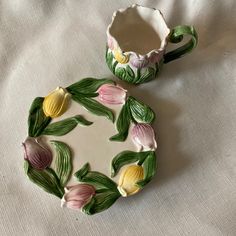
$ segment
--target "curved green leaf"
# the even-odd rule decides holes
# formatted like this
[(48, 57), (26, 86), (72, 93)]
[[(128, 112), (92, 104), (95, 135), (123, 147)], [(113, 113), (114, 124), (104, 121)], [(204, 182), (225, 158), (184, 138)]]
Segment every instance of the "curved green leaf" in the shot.
[(128, 134), (130, 123), (131, 118), (130, 115), (129, 107), (127, 103), (125, 103), (122, 108), (119, 115), (116, 123), (116, 127), (118, 132), (119, 133), (111, 137), (110, 138), (111, 141), (125, 141), (128, 135)]
[(99, 172), (93, 171), (89, 171), (86, 176), (84, 176), (81, 182), (84, 182), (92, 184), (96, 189), (106, 188), (115, 191), (117, 191), (117, 184), (105, 175)]
[(50, 117), (45, 116), (44, 112), (43, 111), (42, 106), (44, 99), (43, 97), (39, 97), (35, 98), (31, 106), (29, 111), (28, 124), (28, 135), (31, 137), (36, 137), (42, 134), (42, 133), (45, 128), (50, 123), (51, 119)]
[(113, 64), (113, 56), (112, 52), (108, 52), (108, 46), (106, 49), (106, 59), (105, 57), (106, 61), (106, 62), (110, 70), (114, 73), (114, 72), (113, 69), (114, 71)]
[(64, 194), (64, 190), (62, 186), (61, 187), (54, 171), (50, 168), (48, 168), (44, 170), (38, 170), (33, 168), (29, 165), (28, 161), (25, 160), (24, 163), (24, 168), (25, 172), (30, 180), (41, 188), (45, 191), (56, 196), (60, 198), (62, 198)]
[(72, 117), (56, 122), (50, 124), (46, 127), (42, 133), (44, 135), (48, 135), (61, 136), (66, 134), (73, 130), (78, 124), (88, 126), (94, 123), (87, 120), (81, 116), (79, 115), (75, 115), (77, 116)]
[(146, 68), (145, 72), (141, 75), (138, 81), (138, 83), (142, 83), (147, 82), (154, 78), (155, 76), (155, 69), (151, 67), (147, 67), (149, 68)]
[(132, 163), (137, 162), (139, 161), (140, 163), (144, 161), (146, 157), (150, 154), (150, 151), (141, 152), (127, 151), (123, 151), (115, 156), (112, 161), (111, 166), (111, 176), (113, 177), (117, 174), (121, 167), (124, 167), (122, 166)]
[[(112, 65), (112, 70), (113, 74), (115, 74), (116, 66), (118, 65), (118, 61), (115, 61)], [(112, 56), (113, 56), (113, 55), (112, 54)]]
[(77, 171), (74, 175), (79, 181), (81, 181), (85, 175), (89, 172), (90, 168), (89, 163), (86, 163), (81, 169)]
[(60, 181), (61, 186), (63, 186), (64, 187), (68, 181), (71, 175), (72, 167), (72, 158), (70, 149), (65, 143), (58, 141), (51, 141), (51, 143), (54, 147), (56, 152), (55, 169), (55, 171)]
[(119, 68), (116, 68), (115, 73), (115, 75), (121, 79), (126, 81), (126, 72), (125, 68), (121, 67), (117, 67)]
[(112, 205), (114, 204), (116, 200), (120, 197), (120, 195), (119, 193), (107, 190), (100, 193), (96, 193), (96, 195), (92, 198), (90, 202), (85, 205), (82, 209), (83, 212), (89, 215), (92, 215), (98, 213), (107, 209)]
[(97, 92), (98, 88), (104, 84), (112, 84), (116, 83), (112, 80), (110, 79), (103, 79), (89, 78), (85, 78), (81, 80), (80, 81), (75, 83), (71, 85), (66, 88), (71, 94), (81, 94), (81, 93), (85, 95), (86, 97), (86, 94), (93, 94)]
[(139, 84), (139, 82), (141, 75), (141, 68), (137, 68), (136, 75), (136, 76), (133, 82), (135, 84)]
[(35, 113), (38, 109), (42, 107), (42, 104), (44, 100), (44, 97), (36, 97), (33, 101), (30, 108), (29, 113), (30, 114), (31, 114)]
[(92, 113), (99, 116), (104, 116), (109, 119), (113, 122), (114, 122), (114, 115), (112, 111), (112, 110), (107, 107), (103, 105), (97, 101), (91, 98), (84, 97), (80, 95), (72, 95), (72, 99), (77, 102), (79, 103), (86, 109)]
[(131, 113), (132, 116), (135, 121), (139, 123), (149, 123), (153, 122), (155, 118), (155, 114), (152, 109), (148, 106), (140, 102), (139, 102), (134, 98), (130, 96), (128, 99), (129, 102), (128, 102)]
[(97, 189), (102, 189), (104, 188), (112, 190), (115, 192), (118, 192), (117, 188), (117, 184), (108, 177), (105, 175), (99, 172), (93, 171), (89, 171), (89, 165), (87, 162), (81, 169), (74, 174), (74, 176), (79, 180), (77, 181), (88, 183), (92, 185)]
[(133, 79), (134, 79), (135, 75), (135, 74), (132, 68), (128, 65), (126, 67), (126, 71), (129, 76)]
[(135, 83), (135, 74), (132, 68), (128, 65), (126, 67), (126, 76), (125, 80), (130, 83)]
[(143, 165), (144, 171), (144, 179), (138, 182), (137, 185), (142, 188), (148, 183), (149, 183), (155, 174), (156, 172), (157, 167), (156, 160), (155, 152), (151, 151), (147, 157), (144, 161), (142, 167)]

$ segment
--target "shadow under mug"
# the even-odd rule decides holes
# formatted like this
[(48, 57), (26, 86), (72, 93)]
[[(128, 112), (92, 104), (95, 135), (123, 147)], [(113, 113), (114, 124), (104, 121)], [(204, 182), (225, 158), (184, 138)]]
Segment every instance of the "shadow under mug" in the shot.
[[(184, 25), (175, 27), (171, 30), (168, 28), (161, 12), (157, 9), (149, 8), (135, 4), (125, 9), (121, 9), (115, 12), (114, 12), (111, 24), (107, 27), (107, 37), (106, 62), (113, 74), (124, 81), (135, 84), (139, 84), (147, 82), (157, 77), (162, 67), (162, 65), (181, 57), (191, 51), (196, 47), (198, 39), (196, 31), (193, 26)], [(166, 48), (168, 43), (180, 43), (187, 34), (192, 38), (187, 43), (172, 51), (166, 53)]]

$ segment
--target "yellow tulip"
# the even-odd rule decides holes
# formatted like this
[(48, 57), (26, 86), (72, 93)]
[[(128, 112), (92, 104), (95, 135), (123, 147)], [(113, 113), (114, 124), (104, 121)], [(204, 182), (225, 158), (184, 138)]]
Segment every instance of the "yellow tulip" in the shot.
[(129, 55), (127, 55), (123, 53), (118, 49), (117, 48), (114, 52), (114, 56), (117, 61), (122, 64), (125, 64), (129, 62)]
[(118, 189), (122, 196), (124, 197), (135, 194), (136, 193), (140, 190), (140, 188), (136, 183), (141, 180), (143, 180), (144, 174), (143, 167), (138, 165), (132, 165), (123, 170), (119, 179)]
[(58, 87), (48, 95), (45, 98), (43, 102), (43, 110), (46, 116), (52, 117), (53, 118), (57, 117), (61, 115), (67, 110), (69, 103), (71, 95), (66, 91), (66, 89), (59, 87)]

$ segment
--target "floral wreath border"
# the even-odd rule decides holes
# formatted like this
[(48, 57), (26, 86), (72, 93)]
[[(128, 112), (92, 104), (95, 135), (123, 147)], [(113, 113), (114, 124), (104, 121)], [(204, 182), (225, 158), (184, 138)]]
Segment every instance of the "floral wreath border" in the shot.
[[(80, 209), (86, 214), (91, 215), (106, 210), (121, 196), (125, 197), (137, 193), (152, 179), (156, 172), (156, 157), (155, 155), (156, 143), (154, 131), (151, 125), (155, 118), (155, 114), (150, 107), (138, 101), (133, 96), (127, 96), (126, 90), (116, 84), (113, 80), (107, 79), (85, 78), (65, 88), (59, 87), (47, 96), (35, 98), (29, 110), (28, 125), (28, 136), (23, 144), (24, 150), (24, 170), (29, 179), (47, 192), (61, 198), (61, 205), (74, 209)], [(41, 142), (40, 137), (44, 135), (62, 136), (70, 132), (78, 125), (90, 126), (92, 123), (80, 115), (76, 115), (72, 117), (52, 123), (53, 118), (58, 117), (66, 112), (70, 99), (80, 104), (87, 110), (98, 116), (104, 116), (113, 122), (115, 121), (115, 117), (111, 109), (102, 104), (123, 104), (116, 122), (116, 126), (118, 133), (111, 137), (109, 141), (126, 141), (131, 123), (133, 123), (132, 138), (139, 150), (136, 152), (127, 150), (119, 153), (112, 159), (111, 166), (111, 177), (114, 177), (120, 170), (123, 166), (128, 165), (121, 173), (118, 184), (110, 178), (102, 173), (91, 170), (88, 162), (79, 170), (74, 173), (74, 177), (79, 181), (78, 185), (72, 186), (66, 186), (72, 174), (72, 154), (70, 148), (66, 143), (54, 140), (50, 142), (56, 153), (54, 167), (51, 167), (53, 157), (51, 151), (45, 143)]]

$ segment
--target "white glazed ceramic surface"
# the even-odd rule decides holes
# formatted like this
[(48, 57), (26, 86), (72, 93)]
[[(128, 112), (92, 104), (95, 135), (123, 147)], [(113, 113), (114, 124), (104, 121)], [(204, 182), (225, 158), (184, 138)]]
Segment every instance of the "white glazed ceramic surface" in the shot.
[(125, 68), (128, 64), (134, 72), (139, 68), (141, 74), (145, 73), (147, 67), (151, 67), (156, 70), (157, 64), (158, 62), (158, 67), (162, 59), (167, 45), (167, 38), (171, 30), (167, 26), (160, 10), (144, 7), (136, 4), (126, 9), (120, 9), (113, 14), (112, 21), (107, 30), (107, 37), (108, 53), (112, 52), (114, 58), (112, 63), (117, 62), (116, 68)]
[[(197, 32), (193, 26), (183, 25), (178, 25), (170, 30), (167, 26), (162, 14), (158, 9), (144, 7), (135, 4), (125, 9), (120, 9), (113, 14), (112, 21), (107, 30), (107, 39), (106, 62), (110, 70), (119, 78), (127, 82), (135, 84), (141, 84), (157, 77), (161, 69), (162, 65), (179, 58), (192, 51), (196, 47), (198, 40)], [(183, 40), (184, 36), (191, 36), (188, 42), (173, 50), (166, 53), (165, 52), (168, 42), (173, 43), (179, 43)]]
[[(48, 145), (50, 145), (49, 140), (56, 140), (64, 142), (68, 144), (73, 152), (73, 173), (80, 169), (85, 163), (89, 162), (91, 169), (102, 173), (110, 177), (111, 175), (111, 164), (112, 158), (122, 151), (127, 150), (131, 150), (136, 151), (136, 148), (131, 139), (130, 134), (125, 142), (112, 142), (108, 139), (117, 132), (114, 124), (110, 121), (100, 116), (96, 116), (86, 111), (85, 109), (74, 102), (71, 102), (69, 109), (63, 115), (58, 118), (54, 118), (55, 122), (63, 119), (71, 117), (76, 114), (80, 114), (88, 120), (94, 123), (90, 126), (79, 126), (66, 135), (60, 137), (56, 136), (43, 136), (48, 141)], [(115, 106), (109, 106), (114, 112), (117, 117), (122, 107), (121, 105)], [(68, 186), (78, 184), (78, 180), (72, 176), (68, 182)], [(118, 175), (113, 179), (117, 182), (119, 178), (119, 172)], [(55, 157), (55, 150), (52, 150)]]

